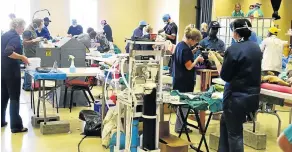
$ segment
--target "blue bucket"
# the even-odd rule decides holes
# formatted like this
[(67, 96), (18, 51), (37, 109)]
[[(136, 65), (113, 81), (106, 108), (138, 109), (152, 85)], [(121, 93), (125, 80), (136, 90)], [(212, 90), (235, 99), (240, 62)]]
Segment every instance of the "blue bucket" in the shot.
[[(98, 112), (98, 113), (102, 114), (102, 102), (100, 101), (95, 101), (94, 104), (94, 111)], [(106, 101), (109, 106), (110, 107), (114, 107), (115, 105), (111, 100), (107, 100), (109, 101)], [(105, 115), (107, 113), (108, 109), (107, 105), (105, 105)]]

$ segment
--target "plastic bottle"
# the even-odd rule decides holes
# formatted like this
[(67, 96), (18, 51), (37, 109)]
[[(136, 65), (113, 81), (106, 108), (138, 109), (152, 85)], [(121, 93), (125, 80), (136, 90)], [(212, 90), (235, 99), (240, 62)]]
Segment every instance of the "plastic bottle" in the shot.
[(76, 58), (72, 55), (69, 55), (69, 61), (71, 58), (71, 64), (69, 69), (70, 73), (75, 73), (76, 72), (76, 68), (74, 64), (74, 59)]

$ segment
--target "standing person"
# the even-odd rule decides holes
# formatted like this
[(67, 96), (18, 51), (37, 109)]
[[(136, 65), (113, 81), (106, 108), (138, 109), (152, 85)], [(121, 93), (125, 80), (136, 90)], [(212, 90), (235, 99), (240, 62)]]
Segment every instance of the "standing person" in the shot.
[[(131, 37), (132, 40), (139, 39), (143, 38), (143, 31), (144, 27), (148, 26), (147, 25), (146, 21), (140, 21), (139, 23), (139, 27), (137, 27), (134, 31), (132, 36)], [(136, 44), (134, 47), (135, 50), (140, 50), (142, 49), (141, 45)], [(126, 48), (125, 48), (127, 53), (129, 53), (129, 44), (127, 44)]]
[[(43, 19), (34, 19), (32, 23), (29, 26), (24, 32), (22, 36), (23, 38), (23, 48), (25, 56), (29, 58), (36, 57), (36, 50), (39, 45), (39, 43), (41, 39), (40, 37), (37, 37), (36, 31), (38, 30), (40, 31), (43, 27)], [(29, 91), (32, 89), (31, 84), (32, 78), (26, 71), (24, 77), (23, 90), (28, 91)]]
[(225, 50), (225, 44), (222, 40), (217, 37), (218, 32), (219, 28), (221, 28), (220, 24), (218, 23), (220, 22), (215, 21), (211, 21), (209, 25), (208, 34), (209, 34), (208, 37), (207, 37), (200, 41), (199, 45), (203, 47), (203, 48), (212, 49), (216, 49), (214, 50), (221, 52), (222, 54)]
[(249, 27), (246, 20), (242, 19), (238, 19), (233, 22), (233, 37), (237, 43), (230, 46), (225, 52), (223, 64), (221, 65), (214, 52), (209, 52), (209, 59), (214, 61), (221, 78), (226, 82), (224, 89), (223, 100), (223, 112), (220, 123), (220, 136), (218, 152), (244, 152), (243, 139), (243, 124), (247, 119), (247, 115), (258, 110), (259, 105), (259, 101), (261, 78), (261, 64), (262, 54), (259, 45), (248, 40), (251, 34), (251, 27)]
[[(191, 48), (197, 44), (202, 38), (200, 31), (195, 28), (194, 29), (194, 25), (190, 25), (185, 28), (184, 35), (184, 40), (178, 43), (176, 46), (173, 56), (173, 90), (177, 90), (180, 92), (192, 92), (194, 91), (195, 79), (195, 66), (198, 62), (202, 62), (204, 59), (200, 56), (198, 56), (195, 60), (193, 57), (193, 52), (194, 52)], [(178, 116), (176, 120), (175, 130), (178, 134), (181, 130), (183, 122), (180, 118), (181, 118), (179, 111), (177, 109), (177, 116)], [(185, 117), (187, 113), (187, 109), (183, 108), (184, 117)], [(183, 130), (183, 132), (191, 132), (191, 130), (187, 129), (189, 130)]]
[(90, 27), (87, 29), (87, 33), (83, 33), (79, 35), (73, 36), (76, 37), (77, 40), (85, 45), (87, 49), (91, 47), (91, 39), (95, 39), (96, 33), (95, 31), (95, 34), (95, 35), (90, 36), (90, 33), (93, 32), (94, 32), (94, 29)]
[(36, 30), (36, 32), (38, 37), (42, 37), (48, 40), (51, 40), (52, 38), (48, 29), (48, 27), (51, 21), (48, 17), (45, 17), (44, 20), (44, 27), (40, 30), (42, 31)]
[(207, 37), (208, 35), (207, 31), (208, 33), (208, 24), (204, 22), (204, 23), (201, 24), (201, 33), (203, 37), (203, 39)]
[[(144, 28), (145, 32), (143, 35), (143, 38), (149, 39), (147, 40), (154, 40), (152, 39), (151, 39), (151, 35), (153, 32), (153, 28), (149, 25), (148, 25)], [(154, 50), (153, 45), (149, 44), (144, 44), (146, 45), (142, 45), (142, 50)]]
[(271, 71), (269, 72), (273, 72), (277, 77), (282, 71), (282, 60), (284, 45), (288, 43), (278, 38), (277, 37), (278, 33), (280, 30), (279, 29), (275, 27), (271, 27), (268, 31), (268, 36), (267, 38), (263, 40), (262, 44), (260, 46), (262, 53), (263, 51), (262, 67), (262, 71), (265, 73)]
[(73, 19), (72, 22), (72, 24), (69, 28), (67, 34), (71, 37), (76, 36), (74, 35), (79, 35), (83, 33), (83, 27), (82, 26), (77, 24), (77, 20), (75, 19)]
[(114, 49), (113, 42), (112, 30), (110, 26), (107, 22), (106, 20), (102, 20), (101, 23), (101, 24), (103, 28), (104, 34), (109, 42), (110, 44), (110, 49), (114, 50), (112, 49)]
[(235, 6), (235, 8), (233, 12), (232, 13), (232, 17), (244, 17), (244, 13), (241, 9), (241, 4), (240, 3), (236, 3)]
[[(159, 34), (163, 32), (165, 32), (165, 34), (166, 40), (170, 40), (172, 44), (174, 44), (175, 45), (177, 41), (177, 37), (178, 29), (177, 25), (173, 22), (170, 15), (169, 14), (165, 14), (162, 18), (163, 21), (166, 25), (163, 29), (159, 30), (158, 33)], [(168, 64), (168, 65), (170, 68), (169, 70), (171, 74), (172, 72), (172, 57), (170, 57)]]
[(22, 119), (19, 113), (20, 103), (21, 81), (20, 60), (26, 64), (28, 64), (28, 60), (26, 56), (22, 55), (22, 48), (20, 36), (23, 33), (25, 25), (25, 21), (22, 19), (18, 19), (16, 18), (11, 21), (11, 26), (10, 30), (1, 36), (1, 127), (8, 125), (5, 119), (7, 106), (10, 99), (10, 127), (12, 133), (27, 132), (28, 129), (23, 127)]

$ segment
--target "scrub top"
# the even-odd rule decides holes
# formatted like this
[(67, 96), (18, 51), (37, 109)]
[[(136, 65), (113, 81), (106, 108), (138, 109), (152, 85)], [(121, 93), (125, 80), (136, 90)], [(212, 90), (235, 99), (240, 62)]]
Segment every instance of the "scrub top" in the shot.
[(291, 145), (292, 143), (292, 125), (291, 124), (284, 130), (284, 134), (288, 140)]
[(71, 34), (72, 36), (79, 35), (83, 33), (83, 27), (81, 25), (77, 25), (75, 28), (72, 24), (69, 28), (68, 32), (67, 33), (67, 34)]
[(239, 12), (233, 11), (232, 13), (232, 17), (244, 17), (244, 13), (241, 9)]
[(40, 37), (46, 38), (47, 40), (51, 40), (52, 38), (50, 35), (50, 33), (46, 25), (44, 28), (42, 28), (41, 32), (38, 32), (38, 30), (36, 30), (37, 36)]
[[(259, 99), (261, 79), (261, 64), (262, 54), (259, 45), (253, 42), (249, 41), (239, 42), (234, 44), (227, 49), (225, 53), (221, 71), (220, 76), (225, 82), (227, 82), (224, 88), (223, 102), (225, 102), (223, 106), (223, 110), (241, 111), (242, 113), (249, 112), (253, 111), (257, 109), (259, 104)], [(232, 104), (228, 101), (233, 101), (236, 106), (232, 107), (228, 104)]]
[(111, 27), (107, 24), (103, 27), (104, 33), (106, 37), (109, 42), (113, 42), (112, 31)]
[(23, 48), (25, 56), (29, 58), (34, 57), (36, 57), (36, 50), (39, 45), (39, 42), (31, 42), (27, 43), (26, 40), (27, 40), (31, 41), (29, 40), (35, 39), (37, 38), (37, 34), (33, 28), (31, 27), (29, 27), (29, 28), (25, 30), (22, 36), (23, 36)]
[(173, 66), (172, 70), (173, 82), (173, 90), (177, 90), (181, 92), (193, 92), (195, 83), (195, 69), (189, 70), (185, 67), (185, 64), (189, 61), (194, 62), (193, 54), (191, 49), (183, 40), (176, 45), (175, 52), (173, 55), (173, 62), (172, 66)]
[[(135, 29), (131, 38), (133, 40), (137, 39), (138, 38), (142, 38), (143, 36), (143, 29), (142, 29), (139, 27)], [(134, 45), (134, 50), (142, 50), (142, 49), (141, 45), (137, 44)], [(129, 53), (129, 47), (130, 47), (129, 43), (127, 44), (125, 50), (126, 48), (126, 53)]]
[(209, 36), (205, 38), (199, 42), (200, 43), (198, 44), (204, 48), (211, 49), (215, 49), (216, 51), (223, 52), (225, 51), (225, 43), (220, 39), (216, 37), (215, 39), (211, 39)]
[(175, 37), (174, 41), (173, 39), (166, 38), (166, 40), (170, 40), (172, 44), (176, 44), (177, 38), (178, 27), (177, 26), (174, 22), (170, 22), (172, 23), (169, 23), (163, 28), (166, 34), (175, 36)]
[[(250, 38), (249, 36), (249, 40), (258, 44), (261, 44), (261, 39), (258, 37), (257, 36), (255, 32), (252, 32)], [(232, 38), (232, 40), (231, 45), (237, 42)]]
[(2, 35), (1, 38), (1, 77), (6, 76), (11, 77), (9, 78), (15, 77), (19, 77), (19, 79), (21, 75), (20, 72), (20, 64), (18, 60), (12, 59), (7, 56), (9, 56), (14, 52), (20, 54), (22, 54), (22, 46), (20, 37), (15, 30), (10, 30)]

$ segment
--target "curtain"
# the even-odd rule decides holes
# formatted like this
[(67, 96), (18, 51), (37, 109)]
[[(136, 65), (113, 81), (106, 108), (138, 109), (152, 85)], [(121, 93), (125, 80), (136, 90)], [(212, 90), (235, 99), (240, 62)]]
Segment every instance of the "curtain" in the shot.
[(208, 24), (211, 22), (212, 18), (212, 12), (213, 0), (200, 0), (200, 19), (199, 23), (200, 25), (204, 22)]

